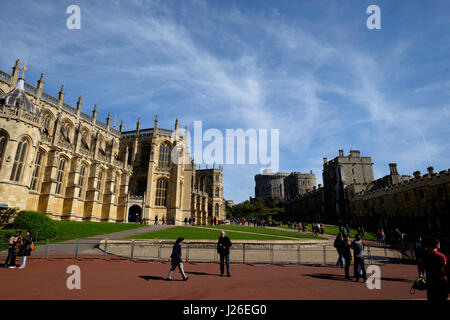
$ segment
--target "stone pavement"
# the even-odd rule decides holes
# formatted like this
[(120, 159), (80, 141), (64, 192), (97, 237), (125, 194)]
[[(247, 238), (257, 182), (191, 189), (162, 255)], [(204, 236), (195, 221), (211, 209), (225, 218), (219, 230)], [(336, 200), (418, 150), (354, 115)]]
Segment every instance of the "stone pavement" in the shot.
[[(99, 299), (168, 300), (190, 299), (195, 300), (213, 299), (224, 300), (295, 300), (306, 299), (333, 300), (426, 299), (426, 292), (420, 290), (411, 295), (410, 289), (417, 276), (417, 267), (412, 265), (380, 265), (381, 276), (380, 289), (369, 290), (362, 280), (358, 283), (344, 279), (343, 269), (334, 267), (257, 265), (231, 265), (231, 278), (219, 277), (219, 264), (195, 264), (185, 263), (184, 268), (190, 279), (184, 282), (177, 270), (170, 282), (164, 280), (170, 268), (170, 264), (161, 262), (139, 263), (127, 261), (104, 261), (100, 260), (78, 261), (55, 261), (35, 260), (27, 263), (27, 268), (21, 270), (0, 268), (0, 282), (3, 288), (14, 288), (14, 290), (0, 290), (0, 300), (21, 299), (29, 300), (38, 299), (46, 300), (77, 299), (101, 300)], [(66, 285), (69, 275), (66, 271), (69, 265), (78, 265), (81, 271), (81, 290), (69, 290)]]

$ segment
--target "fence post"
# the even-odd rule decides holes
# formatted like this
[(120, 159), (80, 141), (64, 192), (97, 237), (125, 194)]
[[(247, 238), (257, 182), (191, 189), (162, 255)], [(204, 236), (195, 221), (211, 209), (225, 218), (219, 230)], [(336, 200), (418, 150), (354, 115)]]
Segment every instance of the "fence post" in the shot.
[(301, 248), (300, 244), (297, 244), (297, 263), (298, 265), (301, 264)]
[(370, 264), (374, 264), (373, 263), (371, 255), (370, 246), (367, 246), (368, 250), (368, 253)]
[(270, 263), (273, 264), (273, 244), (270, 244)]
[(131, 261), (134, 261), (134, 252), (135, 242), (136, 241), (132, 240), (131, 245), (131, 250), (130, 257)]
[(49, 251), (49, 247), (50, 243), (49, 244), (49, 239), (47, 239), (46, 244), (45, 255), (45, 259), (48, 260)]
[(105, 239), (104, 248), (104, 254), (103, 256), (105, 261), (107, 258), (107, 251), (108, 239)]
[(323, 265), (326, 265), (326, 245), (324, 245), (323, 248)]
[(243, 264), (245, 264), (245, 243), (243, 243)]
[(161, 259), (161, 243), (159, 243), (158, 248), (158, 261), (162, 260)]
[(186, 262), (189, 262), (189, 243), (187, 243), (186, 246)]
[(75, 259), (78, 260), (79, 258), (79, 240), (81, 239), (77, 239), (75, 253)]

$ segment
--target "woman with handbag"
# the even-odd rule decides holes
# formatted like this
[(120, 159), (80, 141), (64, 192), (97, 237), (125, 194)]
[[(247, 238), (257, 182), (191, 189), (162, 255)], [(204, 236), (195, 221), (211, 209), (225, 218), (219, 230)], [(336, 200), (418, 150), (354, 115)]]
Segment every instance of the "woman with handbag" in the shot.
[(22, 259), (22, 263), (19, 269), (21, 269), (25, 268), (27, 259), (27, 257), (31, 255), (31, 251), (35, 250), (34, 249), (34, 245), (33, 238), (31, 235), (30, 231), (27, 231), (26, 236), (23, 241), (21, 252)]
[(16, 257), (18, 254), (21, 247), (22, 241), (21, 231), (17, 231), (15, 235), (10, 238), (9, 242), (8, 251), (8, 255), (4, 266), (5, 268), (9, 268), (11, 269), (16, 268)]

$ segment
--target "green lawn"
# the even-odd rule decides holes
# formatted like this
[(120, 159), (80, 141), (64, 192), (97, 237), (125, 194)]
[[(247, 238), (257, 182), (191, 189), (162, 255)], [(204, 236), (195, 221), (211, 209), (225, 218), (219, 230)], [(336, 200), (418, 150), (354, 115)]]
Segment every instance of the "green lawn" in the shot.
[(250, 232), (267, 235), (285, 236), (297, 238), (318, 239), (327, 239), (322, 237), (317, 237), (309, 234), (305, 234), (300, 232), (296, 232), (282, 231), (274, 229), (258, 227), (237, 225), (222, 225), (218, 226), (205, 226), (211, 228), (222, 230), (229, 230), (239, 231)]
[[(183, 226), (178, 226), (172, 228), (161, 230), (139, 235), (130, 237), (127, 239), (177, 239), (178, 237), (182, 237), (186, 239), (195, 240), (217, 240), (220, 235), (220, 230), (214, 231), (216, 230), (200, 229), (202, 228)], [(248, 234), (235, 232), (229, 231), (231, 232), (227, 232), (227, 236), (229, 236), (231, 240), (290, 240), (285, 238), (280, 237), (261, 234)]]
[(129, 230), (139, 228), (144, 226), (137, 224), (114, 223), (102, 222), (87, 222), (65, 221), (54, 221), (56, 226), (57, 233), (57, 237), (49, 240), (52, 242), (58, 242), (81, 238), (89, 237), (111, 233)]
[[(337, 235), (339, 231), (339, 227), (337, 226), (333, 226), (325, 225), (325, 228), (324, 233), (326, 234), (333, 235)], [(365, 240), (377, 241), (376, 233), (365, 231), (365, 236), (366, 234)], [(357, 229), (351, 228), (350, 229), (350, 236), (354, 238), (357, 233)], [(307, 230), (312, 233), (312, 226), (309, 222)], [(287, 224), (283, 224), (282, 228), (284, 228), (288, 229), (288, 225)]]

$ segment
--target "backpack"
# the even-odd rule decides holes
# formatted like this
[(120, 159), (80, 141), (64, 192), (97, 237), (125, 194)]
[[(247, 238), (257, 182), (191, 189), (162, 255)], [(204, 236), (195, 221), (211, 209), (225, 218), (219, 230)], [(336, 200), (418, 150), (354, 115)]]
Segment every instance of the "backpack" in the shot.
[(413, 285), (410, 290), (411, 295), (412, 294), (415, 293), (415, 290), (419, 290), (422, 291), (427, 289), (427, 283), (425, 279), (421, 277), (420, 277), (418, 278), (417, 278), (413, 284)]

